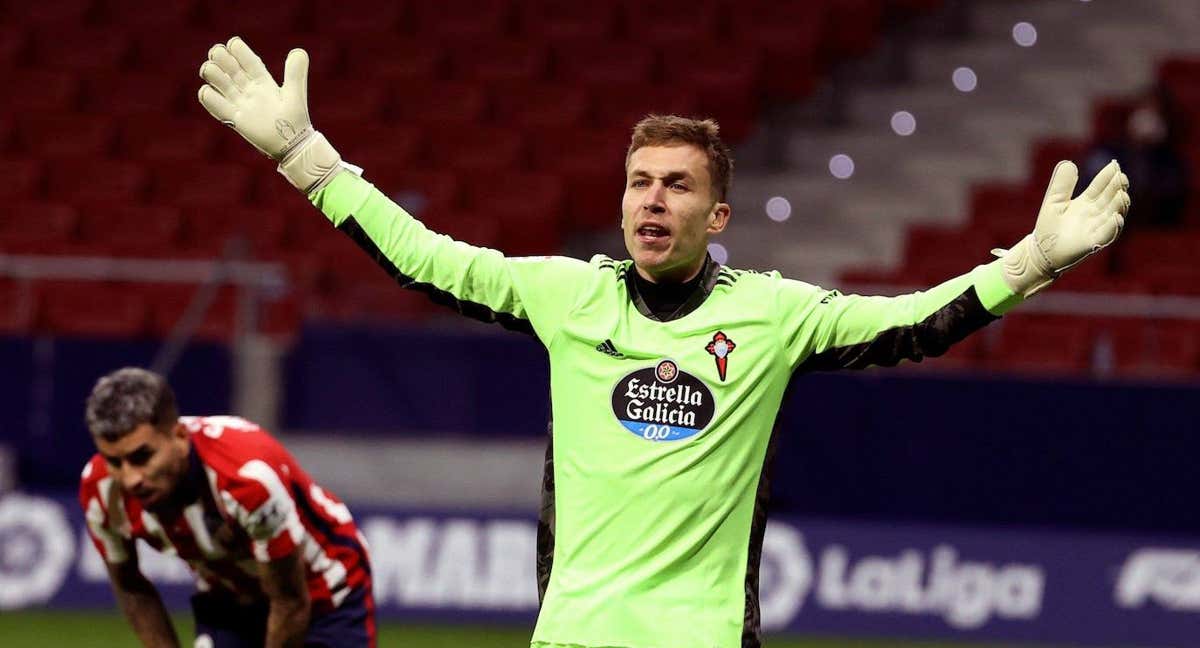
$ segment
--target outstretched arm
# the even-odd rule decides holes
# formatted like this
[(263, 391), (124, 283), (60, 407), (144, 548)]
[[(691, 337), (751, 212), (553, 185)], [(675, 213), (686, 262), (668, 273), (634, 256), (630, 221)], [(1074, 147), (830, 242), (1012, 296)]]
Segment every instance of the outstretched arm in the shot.
[(358, 175), (357, 169), (345, 164), (324, 136), (313, 128), (307, 106), (308, 54), (296, 48), (287, 56), (283, 86), (278, 86), (259, 57), (237, 36), (224, 45), (213, 45), (199, 71), (206, 84), (199, 89), (199, 100), (210, 113), (279, 164), (278, 170), (313, 202), (336, 227), (351, 238), (402, 286), (421, 291), (436, 302), (483, 321), (500, 323), (510, 329), (534, 333), (547, 345), (575, 299), (583, 279), (591, 270), (585, 262), (565, 258), (507, 259), (497, 251), (473, 247), (432, 232)]
[(915, 361), (943, 354), (948, 348), (994, 320), (1025, 299), (1044, 288), (1069, 268), (1113, 242), (1120, 233), (1130, 202), (1126, 190), (1129, 183), (1115, 161), (1100, 171), (1080, 197), (1071, 198), (1079, 174), (1074, 163), (1063, 161), (1055, 169), (1033, 232), (1007, 251), (999, 259), (924, 291), (896, 297), (845, 295), (796, 282), (781, 281), (779, 297), (783, 343), (793, 367), (799, 370), (859, 369), (874, 365), (891, 366), (905, 360)]

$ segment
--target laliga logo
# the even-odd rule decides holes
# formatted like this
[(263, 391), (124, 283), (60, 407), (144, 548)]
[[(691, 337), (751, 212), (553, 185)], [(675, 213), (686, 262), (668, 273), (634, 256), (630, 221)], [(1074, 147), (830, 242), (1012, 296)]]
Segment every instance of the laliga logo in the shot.
[(51, 500), (20, 495), (10, 495), (0, 499), (0, 609), (8, 609), (44, 603), (58, 592), (72, 563), (73, 551), (73, 533), (60, 507)]
[(1200, 552), (1160, 548), (1139, 549), (1131, 554), (1122, 568), (1114, 594), (1117, 605), (1124, 608), (1136, 609), (1153, 602), (1168, 610), (1177, 611), (1200, 612)]

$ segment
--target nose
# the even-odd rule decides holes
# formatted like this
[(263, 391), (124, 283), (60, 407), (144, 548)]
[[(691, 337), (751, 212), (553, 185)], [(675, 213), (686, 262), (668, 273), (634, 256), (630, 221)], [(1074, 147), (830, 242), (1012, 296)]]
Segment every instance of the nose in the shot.
[(120, 482), (126, 493), (131, 493), (137, 490), (142, 484), (144, 480), (142, 472), (134, 469), (126, 468), (121, 472)]
[(663, 184), (656, 182), (645, 192), (642, 204), (642, 209), (656, 215), (664, 213), (666, 211), (664, 202), (665, 188)]

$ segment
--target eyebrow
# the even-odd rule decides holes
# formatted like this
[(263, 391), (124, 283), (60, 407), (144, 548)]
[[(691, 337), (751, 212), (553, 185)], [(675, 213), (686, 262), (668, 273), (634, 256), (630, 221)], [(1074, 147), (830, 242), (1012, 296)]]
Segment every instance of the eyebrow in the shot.
[[(692, 176), (686, 170), (673, 170), (666, 173), (662, 176), (664, 181), (683, 179), (691, 180)], [(641, 169), (636, 169), (631, 172), (631, 175), (635, 177), (654, 178), (652, 174), (645, 170)]]
[(123, 458), (127, 458), (136, 454), (149, 451), (151, 450), (147, 444), (143, 444), (123, 455), (109, 455), (101, 453), (106, 460), (112, 463), (119, 463)]

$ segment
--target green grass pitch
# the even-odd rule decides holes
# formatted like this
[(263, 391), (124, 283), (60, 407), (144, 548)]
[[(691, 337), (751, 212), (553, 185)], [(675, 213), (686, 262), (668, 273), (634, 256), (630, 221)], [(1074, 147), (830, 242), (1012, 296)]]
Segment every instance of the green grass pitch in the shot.
[[(124, 619), (112, 613), (30, 611), (6, 611), (0, 614), (0, 646), (7, 648), (45, 648), (61, 646), (85, 646), (89, 648), (137, 648), (138, 644)], [(528, 648), (530, 630), (525, 628), (464, 626), (458, 627), (385, 623), (380, 628), (379, 648)], [(879, 640), (875, 641), (840, 639), (806, 639), (774, 637), (766, 641), (766, 648), (988, 648), (979, 644), (920, 643)], [(192, 630), (188, 617), (176, 617), (176, 626), (184, 646), (190, 645)]]

